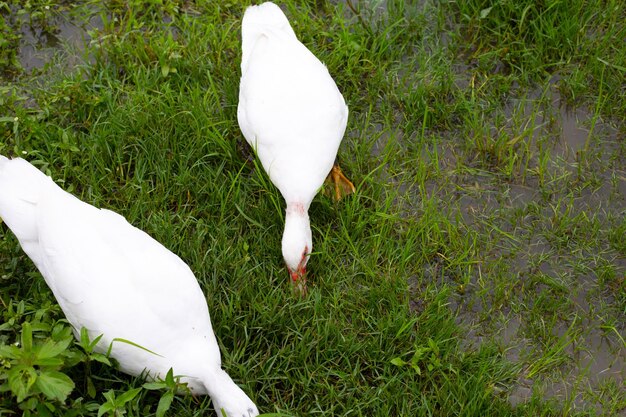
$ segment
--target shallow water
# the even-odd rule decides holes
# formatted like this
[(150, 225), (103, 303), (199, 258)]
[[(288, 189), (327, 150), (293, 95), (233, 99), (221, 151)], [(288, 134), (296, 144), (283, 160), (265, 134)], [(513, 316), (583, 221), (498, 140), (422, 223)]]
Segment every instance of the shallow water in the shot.
[[(483, 165), (475, 173), (461, 168), (473, 159), (462, 146), (463, 134), (454, 131), (439, 135), (442, 139), (434, 145), (441, 176), (425, 181), (424, 190), (409, 189), (416, 203), (409, 208), (419, 207), (421, 196), (436, 196), (451, 219), (461, 219), (463, 224), (482, 233), (495, 233), (485, 229), (486, 222), (513, 236), (515, 240), (503, 237), (491, 253), (480, 254), (479, 264), (506, 259), (510, 283), (504, 289), (511, 292), (504, 301), (490, 285), (489, 276), (481, 276), (480, 268), (469, 285), (464, 285), (445, 275), (437, 261), (424, 265), (420, 275), (409, 278), (409, 290), (419, 294), (420, 282), (440, 283), (459, 290), (450, 298), (450, 308), (458, 314), (457, 321), (466, 331), (464, 344), (470, 349), (488, 342), (500, 345), (507, 359), (524, 367), (509, 393), (509, 402), (519, 404), (528, 401), (535, 391), (577, 410), (587, 410), (605, 414), (597, 395), (610, 380), (620, 387), (626, 380), (626, 347), (610, 327), (616, 325), (615, 330), (623, 336), (626, 332), (623, 313), (605, 311), (616, 303), (598, 277), (594, 259), (598, 256), (609, 259), (618, 276), (626, 273), (626, 258), (610, 248), (598, 248), (598, 253), (572, 252), (555, 247), (548, 237), (558, 225), (550, 223), (555, 217), (564, 216), (565, 204), (571, 202), (570, 219), (582, 214), (600, 223), (602, 228), (609, 229), (611, 220), (624, 215), (626, 208), (626, 176), (624, 172), (624, 134), (609, 121), (598, 117), (591, 108), (567, 108), (557, 89), (558, 77), (554, 77), (547, 86), (528, 92), (520, 98), (511, 98), (502, 110), (504, 117), (494, 118), (492, 123), (504, 123), (484, 130), (493, 134), (511, 131), (511, 137), (529, 131), (529, 172), (538, 165), (542, 156), (546, 160), (544, 184), (540, 184), (536, 174), (504, 179)], [(557, 324), (547, 329), (557, 338), (563, 336), (565, 345), (563, 353), (555, 356), (555, 363), (529, 377), (529, 367), (551, 347), (535, 336), (534, 321), (527, 310), (542, 291), (548, 291), (564, 311), (556, 312)], [(556, 290), (531, 281), (537, 272), (562, 290)], [(418, 295), (410, 301), (410, 308), (419, 314), (423, 307)], [(459, 74), (456, 85), (459, 89), (469, 85), (467, 74)], [(432, 150), (424, 149), (422, 160), (431, 161)], [(458, 71), (468, 71), (467, 65), (454, 65)], [(374, 148), (373, 155), (379, 156), (383, 147)], [(574, 316), (574, 328), (566, 334)], [(520, 217), (516, 212), (530, 211)], [(399, 136), (401, 142), (410, 140)], [(626, 409), (618, 415), (626, 416)]]
[(102, 29), (103, 25), (101, 17), (96, 10), (90, 7), (85, 6), (72, 10), (63, 10), (51, 16), (46, 22), (46, 28), (29, 23), (29, 16), (25, 14), (20, 16), (17, 21), (19, 26), (21, 35), (17, 53), (17, 58), (24, 75), (29, 75), (36, 71), (41, 70), (48, 64), (52, 63), (55, 57), (59, 56), (61, 65), (67, 69), (72, 68), (86, 60), (92, 61), (91, 57), (85, 54), (88, 45), (91, 40), (90, 31), (94, 29)]
[[(575, 315), (583, 321), (569, 337), (575, 337), (565, 348), (565, 362), (556, 366), (547, 378), (539, 374), (530, 379), (522, 374), (508, 396), (512, 405), (528, 401), (538, 384), (547, 398), (554, 398), (577, 409), (592, 409), (603, 413), (598, 402), (590, 393), (611, 379), (621, 386), (626, 379), (626, 347), (612, 331), (605, 328), (606, 324), (600, 314), (611, 301), (606, 295), (598, 294), (599, 279), (593, 270), (584, 273), (571, 266), (579, 261), (579, 255), (558, 252), (541, 235), (542, 231), (531, 227), (520, 234), (506, 224), (499, 224), (501, 229), (519, 236), (528, 243), (503, 248), (503, 253), (495, 253), (490, 256), (501, 256), (510, 251), (515, 254), (510, 265), (511, 279), (524, 280), (532, 263), (540, 258), (539, 271), (549, 277), (565, 279), (573, 284), (564, 295), (573, 306), (562, 313), (569, 316)], [(596, 120), (592, 134), (589, 127), (593, 122), (593, 114), (585, 109), (567, 109), (559, 104), (558, 95), (553, 102), (555, 107), (539, 114), (528, 111), (528, 117), (536, 117), (535, 126), (541, 126), (534, 134), (535, 143), (551, 136), (555, 137), (550, 153), (550, 169), (557, 178), (564, 169), (567, 175), (576, 175), (582, 152), (594, 154), (596, 159), (592, 165), (593, 172), (600, 184), (585, 189), (574, 198), (572, 215), (584, 211), (604, 222), (608, 213), (615, 215), (624, 212), (626, 198), (625, 189), (626, 178), (613, 168), (603, 162), (620, 156), (617, 147), (621, 134), (608, 123)], [(485, 312), (491, 311), (490, 294), (473, 301), (471, 293), (457, 298), (453, 305), (459, 315), (458, 322), (470, 329), (468, 335), (473, 344), (481, 344), (488, 338), (504, 346), (507, 358), (513, 362), (526, 361), (549, 347), (542, 347), (526, 336), (528, 324), (514, 312), (502, 310), (504, 319), (496, 318), (485, 328)], [(531, 184), (494, 185), (476, 177), (476, 188), (483, 188), (483, 192), (465, 194), (456, 202), (466, 224), (471, 224), (478, 217), (504, 209), (524, 208), (533, 202), (545, 208), (545, 219), (550, 217), (550, 208), (541, 200), (558, 201), (569, 196), (572, 190), (556, 187), (553, 194), (545, 197)], [(626, 270), (624, 260), (616, 253), (614, 265), (622, 275)], [(553, 330), (561, 337), (568, 329), (568, 323), (564, 321)], [(556, 127), (553, 131), (545, 119), (552, 118)], [(616, 330), (623, 334), (626, 330), (623, 323)]]

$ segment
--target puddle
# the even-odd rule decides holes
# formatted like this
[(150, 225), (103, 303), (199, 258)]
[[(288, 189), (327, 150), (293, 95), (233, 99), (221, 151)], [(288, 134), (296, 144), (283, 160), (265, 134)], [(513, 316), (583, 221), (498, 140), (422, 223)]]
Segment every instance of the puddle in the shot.
[(589, 116), (585, 111), (578, 109), (570, 111), (564, 107), (560, 108), (560, 117), (561, 131), (560, 140), (556, 142), (554, 149), (553, 154), (561, 156), (568, 162), (574, 162), (577, 158), (578, 152), (584, 149), (590, 133), (588, 129), (583, 128), (580, 121), (588, 120)]
[[(557, 377), (551, 378), (545, 382), (543, 391), (546, 398), (554, 398), (564, 402), (569, 400), (578, 410), (593, 410), (599, 413), (603, 412), (600, 404), (587, 397), (587, 390), (594, 387), (598, 387), (610, 381), (614, 381), (621, 385), (626, 378), (626, 349), (619, 349), (616, 353), (616, 347), (614, 343), (610, 343), (602, 333), (594, 328), (588, 334), (584, 335), (584, 346), (573, 346), (572, 363)], [(626, 410), (622, 410), (621, 415), (626, 415)]]
[(85, 24), (83, 16), (70, 16), (68, 12), (52, 19), (51, 24), (55, 28), (54, 33), (47, 32), (39, 28), (23, 24), (21, 31), (22, 37), (20, 41), (17, 57), (24, 71), (29, 74), (35, 70), (43, 68), (59, 51), (64, 51), (63, 64), (66, 68), (71, 68), (83, 62), (85, 47), (91, 39), (88, 31), (102, 28), (102, 19), (98, 16), (92, 16)]
[[(595, 410), (601, 413), (601, 405), (586, 395), (587, 391), (591, 391), (612, 380), (619, 385), (626, 379), (626, 349), (614, 335), (607, 335), (602, 329), (602, 322), (587, 316), (580, 325), (584, 333), (573, 332), (567, 336), (568, 326), (563, 323), (556, 326), (556, 337), (572, 337), (564, 349), (563, 362), (551, 367), (545, 372), (540, 372), (531, 378), (527, 376), (528, 368), (521, 372), (518, 379), (509, 392), (509, 402), (513, 405), (520, 405), (530, 400), (534, 391), (540, 391), (545, 399), (554, 399), (561, 403), (570, 402), (577, 410)], [(466, 298), (471, 298), (471, 293), (466, 297), (451, 297), (450, 308), (458, 313), (457, 323), (465, 329), (465, 337), (463, 344), (466, 348), (471, 349), (489, 341), (498, 343), (502, 348), (507, 359), (513, 363), (520, 363), (528, 366), (534, 362), (533, 358), (541, 355), (541, 350), (549, 347), (538, 347), (534, 341), (524, 335), (525, 318), (514, 312), (504, 310), (488, 323), (481, 319), (481, 311), (491, 308), (478, 302), (467, 302)], [(580, 309), (588, 310), (589, 302), (580, 300)]]
[[(619, 385), (626, 379), (626, 348), (615, 333), (605, 327), (605, 321), (597, 314), (602, 311), (600, 294), (589, 292), (589, 288), (594, 288), (597, 277), (592, 274), (581, 274), (551, 255), (549, 245), (543, 243), (527, 245), (530, 251), (540, 255), (547, 254), (549, 259), (537, 267), (544, 274), (563, 281), (562, 285), (570, 289), (566, 292), (555, 291), (568, 299), (566, 306), (562, 307), (565, 318), (569, 321), (573, 316), (578, 317), (572, 331), (568, 331), (571, 323), (561, 320), (550, 330), (556, 338), (566, 338), (567, 342), (560, 356), (563, 361), (529, 378), (525, 370), (509, 392), (509, 400), (513, 405), (522, 404), (531, 398), (533, 391), (539, 390), (545, 398), (572, 404), (577, 410), (594, 410), (601, 412), (601, 404), (586, 395), (611, 380)], [(470, 288), (464, 295), (451, 297), (450, 308), (458, 314), (457, 321), (466, 331), (465, 346), (475, 347), (487, 341), (495, 342), (503, 347), (507, 359), (512, 362), (530, 365), (541, 358), (552, 345), (544, 345), (535, 341), (526, 334), (533, 322), (524, 313), (520, 314), (506, 305), (494, 310), (489, 300), (489, 294), (486, 301), (472, 292)], [(529, 267), (527, 262), (514, 261), (510, 279), (522, 282), (525, 278), (522, 269)], [(617, 332), (623, 334), (625, 328), (616, 328)], [(533, 299), (528, 299), (525, 303), (531, 303)], [(489, 312), (486, 319), (485, 312)]]
[[(45, 18), (35, 19), (30, 17), (28, 13), (20, 13), (27, 9), (11, 8), (11, 18), (7, 21), (13, 31), (19, 35), (16, 56), (19, 67), (16, 73), (14, 68), (7, 68), (4, 72), (0, 73), (0, 77), (11, 78), (33, 75), (50, 63), (61, 65), (64, 70), (73, 68), (87, 60), (91, 61), (92, 57), (86, 55), (86, 47), (91, 39), (89, 31), (96, 29), (102, 29), (103, 25), (99, 12), (93, 5), (85, 5), (73, 7), (65, 5), (45, 6)], [(62, 58), (54, 59), (62, 53)]]
[[(586, 227), (608, 228), (611, 220), (623, 215), (626, 204), (626, 173), (624, 169), (624, 133), (607, 121), (597, 118), (589, 108), (565, 108), (554, 84), (559, 80), (556, 76), (546, 87), (529, 92), (521, 98), (511, 100), (498, 117), (484, 117), (493, 121), (492, 134), (526, 135), (531, 155), (527, 172), (539, 165), (542, 151), (547, 176), (542, 187), (536, 175), (505, 180), (488, 168), (455, 173), (455, 169), (440, 162), (441, 171), (453, 175), (440, 182), (430, 179), (425, 186), (450, 204), (450, 218), (460, 217), (466, 226), (489, 237), (491, 226), (498, 231), (490, 233), (495, 242), (478, 257), (486, 263), (497, 261), (507, 264), (496, 272), (477, 271), (470, 284), (450, 298), (450, 308), (457, 313), (457, 321), (465, 331), (464, 345), (473, 349), (486, 341), (502, 346), (505, 357), (512, 362), (528, 367), (545, 356), (552, 347), (533, 334), (538, 329), (532, 329), (538, 319), (556, 337), (565, 335), (571, 339), (555, 359), (556, 363), (534, 373), (530, 379), (525, 369), (509, 392), (509, 403), (516, 405), (526, 403), (535, 392), (578, 410), (602, 413), (602, 401), (597, 395), (603, 385), (613, 382), (619, 386), (626, 380), (626, 347), (607, 326), (616, 326), (616, 331), (623, 335), (626, 329), (614, 312), (607, 313), (607, 307), (616, 303), (597, 277), (596, 258), (606, 259), (620, 276), (626, 273), (626, 259), (608, 247), (597, 248), (597, 253), (582, 244), (569, 253), (569, 246), (557, 247), (549, 238), (555, 213), (573, 220), (582, 212)], [(528, 316), (542, 314), (545, 307), (539, 306), (531, 313), (539, 293), (548, 293), (548, 311), (545, 318)], [(511, 293), (504, 298), (496, 293), (495, 283)], [(489, 273), (504, 274), (511, 278), (504, 284)], [(431, 280), (433, 275), (426, 266), (421, 279)], [(541, 273), (547, 282), (532, 282)], [(577, 320), (572, 331), (567, 332), (574, 316)], [(572, 239), (583, 239), (573, 234)], [(581, 154), (586, 165), (582, 166)]]
[(521, 135), (526, 135), (525, 141), (530, 141), (534, 155), (531, 165), (537, 165), (540, 149), (548, 149), (550, 154), (549, 168), (554, 171), (558, 167), (567, 166), (572, 172), (579, 162), (581, 151), (601, 152), (600, 158), (614, 152), (620, 138), (624, 137), (623, 133), (609, 123), (594, 115), (592, 109), (583, 107), (575, 108), (567, 108), (556, 86), (560, 78), (555, 76), (542, 88), (537, 88), (528, 92), (520, 98), (512, 98), (505, 106), (501, 113), (495, 113), (487, 116), (496, 123), (492, 127), (496, 132), (501, 130), (508, 133), (512, 138)]

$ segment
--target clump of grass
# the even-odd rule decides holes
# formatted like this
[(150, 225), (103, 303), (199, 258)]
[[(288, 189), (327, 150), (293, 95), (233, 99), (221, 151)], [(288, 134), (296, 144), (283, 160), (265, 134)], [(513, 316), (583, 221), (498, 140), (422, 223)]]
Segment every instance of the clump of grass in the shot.
[[(619, 1), (582, 1), (568, 2), (500, 1), (495, 3), (481, 0), (459, 2), (455, 1), (446, 3), (446, 10), (451, 11), (452, 19), (462, 27), (460, 48), (466, 52), (481, 72), (500, 72), (504, 70), (506, 74), (514, 74), (516, 78), (525, 83), (539, 80), (547, 74), (559, 74), (563, 79), (561, 87), (566, 97), (573, 102), (591, 102), (599, 95), (607, 95), (608, 100), (601, 105), (604, 114), (616, 114), (624, 109), (624, 102), (619, 91), (623, 89), (623, 78), (626, 71), (626, 55), (623, 48), (615, 47), (615, 42), (624, 37), (626, 30), (617, 20), (626, 17), (626, 8)], [(589, 94), (589, 82), (593, 85), (593, 93)]]
[(0, 13), (0, 73), (10, 73), (20, 67), (19, 66), (16, 52), (20, 37), (19, 33), (16, 33), (9, 19), (4, 15)]

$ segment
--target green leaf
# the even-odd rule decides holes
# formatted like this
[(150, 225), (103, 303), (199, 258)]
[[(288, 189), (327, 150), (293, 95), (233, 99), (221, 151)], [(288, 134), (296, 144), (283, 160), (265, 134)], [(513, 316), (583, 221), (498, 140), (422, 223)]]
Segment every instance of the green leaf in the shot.
[(422, 358), (424, 353), (428, 351), (430, 349), (426, 348), (417, 348), (411, 360), (411, 363), (415, 364), (419, 362)]
[(418, 375), (421, 375), (421, 368), (416, 364), (418, 363), (411, 363), (411, 366), (415, 371)]
[(109, 402), (103, 404), (99, 407), (97, 416), (100, 417), (104, 414), (115, 409), (115, 405)]
[(52, 339), (56, 341), (59, 341), (67, 339), (73, 340), (74, 336), (73, 336), (71, 328), (63, 324), (59, 324), (61, 323), (55, 325), (52, 329), (51, 334)]
[(81, 351), (77, 350), (66, 350), (63, 355), (63, 360), (65, 368), (70, 368), (82, 362), (86, 362), (86, 354)]
[(94, 349), (101, 339), (102, 339), (103, 335), (104, 334), (101, 334), (96, 337), (90, 342), (90, 348), (93, 349)]
[(82, 327), (80, 337), (80, 346), (88, 353), (92, 353), (97, 344), (103, 336), (103, 334), (101, 334), (92, 340), (89, 339), (89, 334), (86, 328)]
[(0, 346), (0, 357), (2, 357), (10, 359), (15, 359), (19, 357), (21, 352), (19, 348), (17, 346), (1, 345)]
[(29, 322), (25, 322), (22, 324), (21, 341), (22, 347), (25, 352), (30, 352), (32, 349), (32, 330), (31, 325)]
[(58, 358), (42, 358), (44, 359), (39, 359), (35, 360), (34, 364), (43, 367), (58, 367), (62, 366), (64, 362), (62, 359)]
[(176, 384), (175, 383), (173, 373), (173, 368), (170, 368), (167, 373), (166, 376), (165, 381), (168, 386), (172, 386)]
[(156, 413), (156, 417), (161, 417), (165, 416), (165, 414), (170, 407), (174, 397), (174, 395), (173, 391), (168, 391), (163, 395), (159, 401)]
[(157, 390), (166, 388), (167, 386), (164, 382), (156, 381), (155, 382), (151, 382), (145, 383), (142, 385), (144, 389), (153, 390)]
[(105, 398), (106, 398), (108, 403), (114, 404), (116, 403), (115, 392), (114, 390), (110, 390), (103, 394)]
[(141, 390), (141, 388), (134, 388), (124, 393), (117, 398), (117, 401), (118, 405), (123, 405), (134, 398)]
[(36, 385), (47, 398), (51, 399), (55, 399), (63, 403), (75, 386), (72, 380), (66, 374), (56, 371), (42, 371), (36, 381)]
[(20, 410), (21, 409), (25, 411), (22, 417), (30, 417), (31, 415), (31, 410), (35, 410), (37, 405), (39, 401), (37, 397), (30, 397), (19, 405)]
[(102, 354), (98, 353), (91, 353), (89, 357), (91, 359), (104, 364), (111, 366), (111, 363), (108, 357)]
[(438, 355), (439, 353), (439, 348), (435, 341), (433, 339), (429, 338), (428, 340), (428, 344), (430, 348), (431, 348), (435, 355)]
[(31, 367), (23, 365), (19, 365), (12, 368), (8, 371), (8, 384), (10, 389), (17, 398), (17, 402), (21, 402), (31, 394), (30, 390), (37, 379), (36, 371)]
[(80, 331), (80, 345), (84, 348), (88, 347), (90, 343), (88, 332), (88, 330), (84, 327), (82, 327)]
[(118, 342), (127, 344), (141, 349), (147, 352), (160, 357), (164, 357), (138, 344), (126, 339), (120, 338), (114, 338), (111, 342), (107, 351), (107, 356), (110, 356), (112, 350), (113, 344), (113, 343)]
[[(53, 415), (51, 411), (54, 411), (54, 406), (51, 404), (45, 404), (39, 403), (36, 405), (37, 415), (40, 417), (53, 417)], [(51, 410), (47, 407), (52, 407), (53, 410)]]
[(87, 392), (89, 397), (93, 399), (94, 398), (96, 397), (96, 389), (91, 377), (87, 377)]
[(42, 331), (45, 332), (49, 332), (50, 330), (50, 326), (48, 323), (32, 322), (31, 323), (31, 330), (34, 332)]
[(45, 344), (40, 345), (35, 348), (36, 354), (36, 359), (42, 359), (53, 358), (57, 356), (66, 351), (71, 343), (73, 339), (67, 339), (56, 342), (49, 340), (44, 343)]
[(480, 19), (483, 19), (487, 17), (491, 11), (493, 7), (493, 6), (481, 10), (480, 15)]
[(605, 65), (616, 69), (622, 72), (626, 72), (626, 67), (611, 63), (605, 60), (600, 58), (601, 57), (596, 57), (597, 60)]
[(393, 365), (401, 367), (407, 364), (408, 363), (398, 357), (395, 358), (391, 360), (391, 362)]

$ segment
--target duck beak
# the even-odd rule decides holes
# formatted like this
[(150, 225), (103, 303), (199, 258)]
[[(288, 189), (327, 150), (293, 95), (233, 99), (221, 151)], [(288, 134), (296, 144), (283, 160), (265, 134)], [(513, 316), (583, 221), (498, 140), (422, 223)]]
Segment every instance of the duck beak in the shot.
[(292, 287), (295, 293), (301, 296), (305, 296), (307, 294), (306, 275), (306, 268), (301, 268), (295, 271), (289, 271), (291, 279)]

